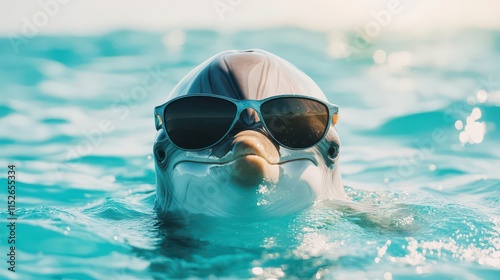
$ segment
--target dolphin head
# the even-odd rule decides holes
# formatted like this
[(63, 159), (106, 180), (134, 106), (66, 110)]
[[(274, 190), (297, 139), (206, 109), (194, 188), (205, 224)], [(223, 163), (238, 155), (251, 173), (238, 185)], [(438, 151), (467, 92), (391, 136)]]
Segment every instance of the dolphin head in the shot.
[[(163, 129), (159, 130), (154, 145), (157, 191), (155, 206), (158, 212), (181, 212), (213, 216), (238, 217), (265, 217), (283, 215), (306, 208), (319, 199), (328, 198), (344, 198), (344, 192), (338, 164), (340, 140), (332, 124), (323, 140), (309, 148), (300, 150), (286, 148), (276, 143), (262, 125), (256, 112), (251, 109), (247, 109), (239, 115), (236, 123), (227, 136), (215, 146), (203, 150), (189, 151), (179, 149), (172, 144)], [(306, 95), (326, 101), (324, 94), (311, 78), (290, 63), (268, 52), (261, 50), (248, 50), (244, 51), (227, 51), (217, 54), (201, 64), (180, 81), (166, 100), (185, 95), (194, 94), (219, 95), (241, 100), (261, 100), (275, 95), (290, 94)]]

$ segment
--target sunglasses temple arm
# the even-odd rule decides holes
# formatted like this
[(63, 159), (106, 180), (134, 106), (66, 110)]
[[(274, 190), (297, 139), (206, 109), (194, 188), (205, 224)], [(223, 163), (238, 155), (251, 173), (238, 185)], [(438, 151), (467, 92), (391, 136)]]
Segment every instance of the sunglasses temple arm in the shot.
[(158, 114), (158, 112), (157, 108), (155, 108), (154, 113), (155, 122), (155, 126), (156, 130), (157, 130), (161, 129), (163, 122), (162, 118), (160, 114)]
[(332, 125), (335, 126), (338, 121), (339, 115), (338, 116), (339, 111), (339, 107), (337, 105), (331, 104), (331, 110)]

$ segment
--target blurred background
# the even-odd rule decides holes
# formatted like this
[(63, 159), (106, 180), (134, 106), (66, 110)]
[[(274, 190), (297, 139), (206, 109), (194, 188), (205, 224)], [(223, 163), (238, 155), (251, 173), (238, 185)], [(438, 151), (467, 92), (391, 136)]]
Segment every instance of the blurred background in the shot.
[(149, 0), (146, 5), (140, 1), (128, 0), (110, 0), (105, 3), (95, 0), (84, 1), (72, 0), (37, 1), (2, 1), (2, 16), (0, 29), (3, 34), (22, 33), (23, 17), (32, 20), (36, 12), (54, 3), (62, 9), (52, 8), (54, 15), (50, 15), (50, 23), (40, 25), (40, 32), (46, 34), (67, 34), (76, 35), (102, 33), (120, 29), (126, 29), (163, 32), (172, 28), (193, 28), (231, 30), (267, 28), (282, 26), (286, 26), (325, 31), (336, 30), (351, 30), (357, 27), (362, 28), (371, 18), (374, 13), (393, 7), (393, 21), (384, 28), (385, 32), (396, 30), (414, 33), (414, 35), (440, 30), (454, 30), (466, 28), (493, 29), (500, 27), (497, 2), (493, 0), (480, 0), (473, 3), (448, 0), (432, 1), (427, 0), (421, 1), (404, 0), (388, 1), (377, 0), (331, 1), (314, 0), (306, 2), (295, 0), (276, 0), (272, 1), (256, 0), (252, 1), (238, 0), (205, 0), (173, 1)]
[[(160, 275), (175, 277), (215, 275), (242, 277), (346, 277), (385, 278), (426, 274), (435, 277), (494, 278), (500, 267), (500, 129), (500, 2), (492, 0), (475, 1), (387, 0), (326, 1), (244, 0), (134, 1), (61, 0), (15, 1), (0, 0), (0, 164), (16, 164), (19, 174), (19, 239), (23, 240), (18, 250), (23, 259), (19, 279), (37, 279), (56, 276), (72, 277), (77, 279), (131, 276), (143, 279)], [(412, 208), (411, 220), (394, 220), (395, 227), (415, 223), (426, 230), (414, 235), (373, 232), (364, 228), (348, 237), (338, 228), (324, 234), (337, 252), (306, 251), (306, 257), (288, 258), (296, 249), (292, 245), (265, 249), (241, 258), (237, 267), (219, 268), (228, 259), (203, 258), (184, 262), (165, 256), (158, 258), (157, 232), (150, 230), (155, 183), (152, 147), (155, 135), (153, 107), (165, 102), (169, 92), (183, 76), (200, 63), (224, 49), (263, 48), (291, 62), (315, 80), (331, 102), (340, 105), (341, 169), (349, 197), (357, 201), (391, 207), (396, 203), (408, 203)], [(277, 263), (293, 262), (304, 269), (278, 268), (266, 257), (269, 252), (276, 253)], [(2, 268), (0, 277), (13, 277)], [(6, 249), (2, 232), (0, 249)], [(253, 270), (256, 261), (264, 270)], [(5, 205), (6, 197), (1, 194), (0, 204)], [(344, 230), (350, 232), (354, 225), (349, 224)], [(308, 257), (322, 262), (307, 262)]]

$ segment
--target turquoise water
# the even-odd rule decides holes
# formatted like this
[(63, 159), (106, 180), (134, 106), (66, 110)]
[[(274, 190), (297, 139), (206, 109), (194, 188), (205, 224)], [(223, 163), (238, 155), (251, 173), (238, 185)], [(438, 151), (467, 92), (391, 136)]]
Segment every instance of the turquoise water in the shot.
[[(500, 84), (500, 32), (474, 30), (413, 36), (403, 34), (381, 35), (370, 43), (356, 44), (356, 34), (347, 33), (345, 44), (356, 47), (344, 52), (331, 34), (292, 29), (229, 33), (191, 31), (162, 34), (126, 31), (86, 37), (62, 36), (44, 36), (27, 39), (15, 53), (8, 38), (0, 38), (0, 102), (1, 186), (7, 185), (7, 164), (15, 164), (17, 173), (17, 261), (15, 274), (7, 270), (6, 186), (0, 196), (2, 228), (0, 239), (1, 262), (0, 279), (160, 279), (177, 278), (392, 279), (500, 279)], [(332, 102), (340, 105), (341, 112), (338, 130), (342, 141), (341, 168), (348, 196), (358, 203), (359, 210), (349, 210), (333, 202), (324, 202), (294, 215), (262, 221), (243, 221), (190, 216), (188, 227), (181, 227), (174, 221), (160, 221), (153, 210), (155, 176), (151, 152), (155, 135), (153, 107), (164, 102), (169, 91), (192, 68), (220, 50), (262, 48), (287, 59), (312, 77)], [(149, 75), (158, 82), (146, 90), (141, 81)]]

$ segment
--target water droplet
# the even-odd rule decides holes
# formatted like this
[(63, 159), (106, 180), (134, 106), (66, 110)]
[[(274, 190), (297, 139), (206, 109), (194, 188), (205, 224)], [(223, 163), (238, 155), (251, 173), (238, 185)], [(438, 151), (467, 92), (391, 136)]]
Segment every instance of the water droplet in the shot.
[(464, 131), (462, 131), (459, 136), (459, 139), (461, 143), (466, 143), (469, 139), (469, 135)]
[(486, 91), (482, 90), (478, 91), (477, 95), (477, 99), (479, 103), (484, 103), (487, 99), (487, 95)]
[(376, 51), (375, 51), (373, 55), (373, 59), (375, 63), (380, 64), (384, 63), (386, 60), (386, 54), (384, 50), (380, 50), (380, 49)]
[(482, 114), (480, 109), (478, 108), (474, 108), (472, 111), (471, 116), (473, 120), (479, 120), (477, 119), (481, 118), (481, 116)]
[(177, 50), (181, 49), (184, 44), (186, 40), (186, 36), (183, 30), (173, 30), (166, 34), (163, 38), (163, 42), (166, 47), (170, 50)]
[(263, 269), (260, 267), (256, 267), (252, 268), (252, 273), (256, 275), (262, 275), (263, 273)]
[(475, 105), (476, 101), (475, 103), (475, 98), (473, 97), (468, 97), (467, 99), (467, 103), (470, 105)]

